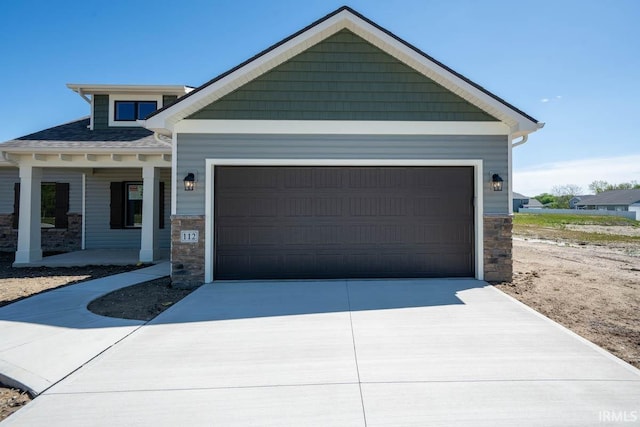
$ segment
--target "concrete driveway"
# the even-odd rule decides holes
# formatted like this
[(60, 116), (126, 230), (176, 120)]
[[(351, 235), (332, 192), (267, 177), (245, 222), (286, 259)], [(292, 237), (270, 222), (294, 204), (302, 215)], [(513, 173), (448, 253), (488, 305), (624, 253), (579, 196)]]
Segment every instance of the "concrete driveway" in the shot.
[(4, 422), (8, 426), (216, 425), (225, 426), (382, 426), (514, 426), (541, 425), (548, 426), (629, 425), (640, 424), (640, 372), (491, 287), (476, 280), (353, 280), (347, 281), (221, 282), (203, 287), (84, 366)]

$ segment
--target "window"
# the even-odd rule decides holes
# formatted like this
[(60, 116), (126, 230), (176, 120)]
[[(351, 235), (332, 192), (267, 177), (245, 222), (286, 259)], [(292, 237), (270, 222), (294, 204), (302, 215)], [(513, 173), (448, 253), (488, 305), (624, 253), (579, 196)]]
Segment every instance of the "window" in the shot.
[[(69, 183), (41, 183), (41, 228), (68, 228), (69, 192)], [(20, 197), (20, 183), (14, 183), (14, 214), (13, 227), (18, 229)]]
[(144, 119), (157, 110), (157, 101), (114, 101), (114, 121), (135, 121), (140, 119)]
[[(110, 229), (130, 229), (142, 227), (143, 186), (143, 182), (111, 182), (110, 187)], [(159, 228), (164, 230), (164, 182), (159, 182), (158, 207), (158, 212)]]
[(124, 207), (125, 227), (142, 227), (142, 212), (143, 190), (143, 183), (125, 183), (125, 203)]

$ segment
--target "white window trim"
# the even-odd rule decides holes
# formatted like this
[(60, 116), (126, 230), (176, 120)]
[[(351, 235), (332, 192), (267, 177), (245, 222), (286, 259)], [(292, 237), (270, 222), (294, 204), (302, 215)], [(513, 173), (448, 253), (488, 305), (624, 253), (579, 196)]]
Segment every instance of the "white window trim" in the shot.
[(443, 159), (435, 160), (395, 159), (205, 159), (206, 186), (205, 197), (205, 272), (204, 283), (213, 283), (214, 273), (214, 253), (213, 242), (215, 241), (214, 206), (215, 195), (214, 170), (216, 166), (419, 166), (470, 166), (474, 168), (474, 186), (475, 270), (475, 279), (484, 280), (484, 238), (483, 227), (484, 221), (483, 198), (484, 192), (483, 169), (483, 161), (479, 159)]
[(157, 109), (162, 108), (162, 102), (163, 98), (162, 94), (158, 95), (148, 95), (131, 93), (133, 94), (109, 94), (109, 112), (108, 125), (111, 127), (141, 127), (140, 123), (136, 120), (132, 121), (117, 121), (114, 119), (115, 115), (115, 101), (155, 101), (157, 104)]

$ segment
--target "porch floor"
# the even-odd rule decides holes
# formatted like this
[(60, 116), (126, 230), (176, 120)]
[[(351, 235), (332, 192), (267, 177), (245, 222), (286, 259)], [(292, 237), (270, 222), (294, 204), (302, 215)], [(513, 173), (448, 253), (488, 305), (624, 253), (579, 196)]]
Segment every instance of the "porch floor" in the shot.
[[(120, 248), (116, 249), (89, 249), (71, 252), (43, 257), (42, 260), (26, 264), (17, 265), (16, 267), (37, 267), (41, 266), (48, 267), (66, 267), (96, 265), (134, 265), (138, 263), (139, 259), (139, 249), (125, 248)], [(153, 263), (165, 262), (170, 259), (169, 249), (160, 249), (158, 258)]]

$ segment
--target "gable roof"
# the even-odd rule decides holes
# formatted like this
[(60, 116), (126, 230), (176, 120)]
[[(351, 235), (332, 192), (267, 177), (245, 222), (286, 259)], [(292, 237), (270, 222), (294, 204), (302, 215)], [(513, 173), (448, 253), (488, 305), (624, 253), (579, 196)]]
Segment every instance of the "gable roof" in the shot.
[(520, 193), (514, 192), (513, 193), (513, 199), (529, 199), (531, 198)]
[(540, 208), (544, 207), (544, 206), (541, 202), (534, 198), (529, 198), (529, 200), (525, 207), (532, 208)]
[(508, 125), (513, 137), (527, 135), (545, 125), (480, 86), (348, 7), (344, 6), (340, 8), (226, 72), (205, 83), (180, 99), (175, 103), (158, 110), (141, 123), (147, 128), (160, 133), (169, 134), (176, 123), (307, 49), (343, 29), (347, 29), (474, 105)]
[(630, 189), (628, 190), (616, 190), (606, 191), (582, 200), (575, 205), (579, 206), (594, 206), (617, 205), (629, 205), (640, 202), (640, 189)]

